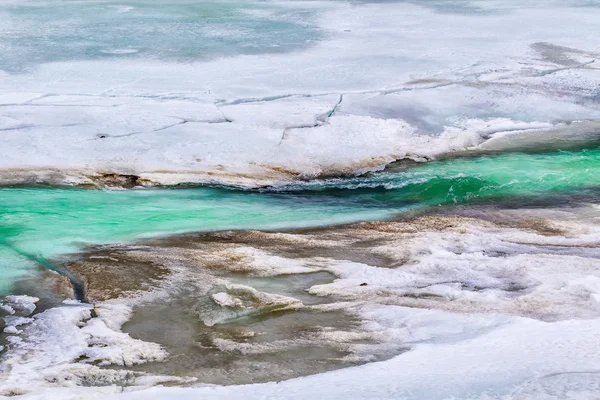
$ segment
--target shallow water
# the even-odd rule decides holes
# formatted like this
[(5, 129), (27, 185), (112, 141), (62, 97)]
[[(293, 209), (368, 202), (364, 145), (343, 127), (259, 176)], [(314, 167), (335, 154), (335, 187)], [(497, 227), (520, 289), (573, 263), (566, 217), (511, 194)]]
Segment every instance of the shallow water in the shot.
[[(170, 355), (166, 361), (141, 365), (133, 369), (154, 374), (172, 374), (189, 377), (197, 377), (200, 382), (216, 384), (239, 384), (282, 380), (353, 365), (361, 362), (341, 360), (348, 355), (351, 344), (320, 338), (321, 332), (352, 332), (360, 326), (360, 322), (350, 314), (339, 310), (323, 311), (304, 308), (299, 310), (267, 312), (209, 326), (202, 324), (197, 313), (190, 311), (197, 308), (197, 303), (206, 301), (196, 291), (180, 288), (175, 299), (151, 302), (137, 308), (133, 316), (121, 329), (136, 338), (159, 343), (165, 347)], [(232, 282), (249, 285), (260, 291), (294, 297), (306, 305), (333, 301), (307, 294), (306, 290), (313, 285), (331, 282), (334, 277), (326, 272), (308, 274), (287, 275), (265, 279), (246, 277), (233, 278)]]
[(1, 188), (0, 193), (0, 219), (1, 223), (0, 254), (0, 272), (4, 278), (0, 282), (0, 294), (9, 291), (12, 283), (28, 271), (35, 272), (40, 264), (52, 268), (52, 264), (47, 259), (61, 254), (79, 251), (92, 244), (134, 240), (142, 237), (188, 231), (201, 231), (227, 229), (242, 229), (300, 227), (388, 217), (401, 208), (383, 209), (349, 199), (253, 193), (211, 188), (200, 188), (176, 190), (160, 189), (153, 190), (109, 191), (46, 188)]
[(271, 229), (316, 226), (389, 218), (401, 212), (441, 205), (515, 198), (527, 199), (573, 192), (579, 195), (600, 185), (600, 149), (541, 154), (509, 154), (434, 162), (414, 166), (398, 172), (382, 172), (359, 178), (317, 181), (258, 191), (247, 191), (205, 187), (182, 189), (153, 189), (122, 191), (109, 191), (40, 187), (0, 189), (0, 219), (1, 223), (0, 252), (0, 293), (7, 294), (17, 280), (37, 271), (40, 265), (53, 269), (50, 258), (83, 250), (89, 245), (122, 241), (130, 242), (140, 238), (182, 232), (233, 229)]

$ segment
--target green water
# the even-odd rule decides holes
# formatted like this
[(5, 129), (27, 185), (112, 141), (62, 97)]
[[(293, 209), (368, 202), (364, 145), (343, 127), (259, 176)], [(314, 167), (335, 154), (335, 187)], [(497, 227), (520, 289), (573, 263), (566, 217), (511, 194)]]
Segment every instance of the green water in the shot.
[(61, 254), (80, 250), (91, 244), (133, 240), (142, 237), (176, 232), (244, 228), (280, 228), (290, 226), (305, 226), (384, 217), (390, 215), (394, 210), (377, 209), (334, 198), (323, 200), (277, 194), (272, 195), (211, 188), (112, 191), (48, 188), (1, 188), (0, 194), (0, 276), (5, 277), (0, 282), (0, 292), (7, 292), (13, 281), (37, 266), (32, 257), (39, 261)]
[(259, 228), (268, 229), (324, 225), (354, 221), (384, 219), (406, 210), (448, 204), (478, 201), (496, 201), (500, 199), (517, 197), (521, 199), (589, 191), (600, 186), (600, 149), (580, 151), (530, 155), (512, 154), (426, 163), (397, 172), (383, 172), (360, 178), (326, 180), (288, 186), (270, 190), (246, 191), (218, 188), (156, 189), (107, 191), (42, 187), (24, 188), (0, 188), (0, 294), (9, 293), (17, 281), (37, 271), (40, 264), (52, 268), (51, 258), (78, 251), (91, 244), (132, 241), (144, 237), (189, 231)]
[(596, 187), (600, 181), (600, 149), (574, 151), (563, 151), (541, 154), (512, 153), (471, 158), (461, 158), (440, 162), (431, 162), (412, 167), (404, 171), (391, 171), (374, 174), (366, 179), (362, 178), (324, 180), (286, 186), (279, 190), (291, 193), (302, 191), (327, 192), (336, 190), (340, 192), (351, 190), (355, 193), (372, 193), (375, 198), (393, 201), (423, 202), (429, 205), (441, 203), (463, 202), (473, 199), (481, 199), (512, 196), (524, 196), (536, 194), (558, 192)]

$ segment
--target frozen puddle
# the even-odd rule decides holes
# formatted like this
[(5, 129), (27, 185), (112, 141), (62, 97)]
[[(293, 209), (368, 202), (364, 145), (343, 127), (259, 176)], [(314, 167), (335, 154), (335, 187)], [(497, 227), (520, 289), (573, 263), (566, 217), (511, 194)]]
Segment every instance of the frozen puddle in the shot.
[[(193, 297), (193, 293), (182, 291), (182, 297), (170, 301), (150, 304), (135, 310), (133, 318), (123, 326), (123, 330), (136, 338), (161, 344), (169, 353), (169, 358), (161, 362), (141, 365), (133, 369), (155, 375), (173, 375), (199, 378), (197, 382), (227, 385), (276, 381), (323, 372), (360, 363), (355, 359), (343, 360), (350, 355), (353, 344), (370, 342), (368, 335), (360, 333), (360, 322), (355, 316), (340, 309), (331, 310), (307, 307), (291, 310), (259, 312), (248, 316), (233, 318), (228, 321), (208, 326), (199, 319), (211, 312), (220, 313), (219, 306), (214, 304), (199, 306), (203, 301)], [(322, 281), (319, 273), (314, 276), (304, 276), (303, 283), (309, 285)], [(284, 284), (289, 280), (284, 278), (279, 281)]]
[(317, 266), (301, 266), (302, 262), (272, 255), (262, 250), (239, 244), (234, 246), (222, 245), (223, 235), (216, 234), (198, 238), (184, 236), (142, 246), (109, 246), (90, 253), (81, 260), (68, 264), (67, 268), (84, 281), (87, 288), (87, 300), (96, 304), (96, 311), (100, 317), (114, 318), (121, 306), (130, 309), (129, 318), (121, 327), (121, 331), (136, 339), (160, 345), (169, 355), (154, 362), (145, 362), (138, 365), (123, 365), (128, 370), (155, 376), (175, 376), (203, 383), (222, 384), (240, 384), (283, 380), (391, 357), (395, 352), (383, 353), (378, 346), (380, 341), (364, 330), (354, 307), (337, 304), (334, 297), (320, 297), (307, 292), (313, 286), (331, 283), (336, 277)]

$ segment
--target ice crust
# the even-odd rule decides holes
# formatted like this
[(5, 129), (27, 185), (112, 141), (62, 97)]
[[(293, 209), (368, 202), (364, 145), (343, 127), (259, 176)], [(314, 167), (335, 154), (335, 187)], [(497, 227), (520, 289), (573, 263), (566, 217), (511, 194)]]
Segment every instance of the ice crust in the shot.
[[(137, 375), (121, 370), (99, 370), (91, 361), (106, 365), (129, 365), (165, 357), (159, 345), (138, 341), (119, 331), (122, 323), (128, 318), (133, 297), (98, 302), (95, 309), (98, 316), (91, 318), (89, 306), (74, 302), (37, 314), (10, 343), (11, 349), (3, 356), (2, 395), (22, 390), (25, 398), (104, 398), (111, 393), (118, 399), (159, 398), (304, 398), (311, 396), (336, 400), (341, 397), (395, 399), (504, 399), (583, 398), (596, 389), (600, 367), (598, 330), (600, 326), (600, 277), (598, 273), (598, 207), (591, 206), (576, 208), (491, 211), (483, 214), (491, 221), (500, 220), (509, 226), (474, 218), (458, 217), (422, 217), (411, 222), (367, 223), (337, 229), (322, 237), (317, 233), (252, 233), (263, 236), (260, 242), (276, 241), (294, 246), (303, 244), (325, 248), (371, 241), (368, 253), (394, 259), (395, 267), (384, 267), (324, 257), (291, 259), (295, 264), (331, 272), (338, 278), (332, 283), (311, 286), (310, 292), (339, 299), (337, 303), (312, 306), (313, 310), (341, 307), (357, 314), (363, 321), (362, 332), (322, 331), (319, 338), (342, 343), (354, 342), (354, 356), (361, 357), (361, 340), (374, 339), (382, 352), (404, 349), (403, 353), (386, 361), (281, 382), (243, 386), (178, 388), (153, 386), (170, 378)], [(295, 299), (263, 293), (244, 285), (223, 284), (217, 278), (210, 302), (211, 310), (239, 317), (239, 313), (269, 305), (303, 307)], [(236, 272), (245, 261), (247, 273), (255, 264), (258, 276), (283, 265), (282, 258), (245, 245), (232, 249), (231, 259), (244, 259), (231, 267)], [(214, 342), (221, 351), (234, 351), (242, 354), (275, 353), (298, 343), (284, 341), (251, 345), (224, 339)], [(205, 285), (208, 275), (175, 265), (166, 287), (181, 288), (181, 282)], [(227, 261), (225, 253), (208, 259), (198, 252), (198, 259), (213, 264)], [(159, 289), (145, 296), (161, 296)], [(85, 382), (94, 384), (93, 388), (80, 387)], [(198, 315), (209, 315), (204, 309)]]
[(231, 284), (227, 284), (223, 286), (225, 291), (212, 294), (211, 298), (219, 307), (219, 309), (204, 307), (199, 315), (205, 325), (210, 326), (220, 323), (224, 323), (248, 316), (279, 310), (288, 310), (303, 307), (302, 303), (296, 299), (288, 297), (260, 292), (250, 286)]
[[(101, 317), (92, 317), (91, 312), (93, 306), (72, 301), (66, 301), (64, 306), (52, 308), (36, 315), (32, 318), (10, 319), (6, 322), (19, 327), (18, 331), (6, 332), (14, 335), (8, 336), (9, 350), (1, 357), (0, 370), (0, 397), (31, 394), (34, 398), (46, 388), (57, 387), (60, 394), (63, 388), (75, 388), (88, 384), (100, 387), (97, 393), (105, 393), (102, 387), (132, 382), (140, 375), (123, 370), (102, 370), (98, 366), (109, 365), (131, 366), (135, 364), (162, 359), (167, 355), (160, 346), (134, 339), (116, 329), (110, 329)], [(112, 326), (121, 319), (113, 313)], [(66, 396), (77, 396), (75, 389), (75, 393), (64, 390)]]
[[(0, 71), (0, 183), (42, 182), (85, 183), (100, 173), (137, 174), (151, 183), (214, 182), (253, 185), (324, 175), (351, 174), (380, 168), (397, 159), (410, 158), (421, 161), (464, 150), (507, 150), (573, 140), (596, 140), (600, 116), (597, 88), (600, 84), (597, 63), (600, 33), (597, 8), (587, 1), (503, 1), (460, 4), (396, 2), (277, 2), (280, 7), (312, 10), (324, 39), (294, 52), (236, 56), (190, 63), (117, 57), (135, 54), (128, 46), (102, 49), (116, 58), (47, 62), (25, 72)], [(390, 360), (282, 382), (243, 386), (178, 388), (153, 386), (176, 378), (138, 375), (126, 370), (104, 369), (92, 364), (127, 366), (167, 356), (160, 346), (131, 338), (119, 329), (131, 314), (131, 304), (107, 301), (97, 305), (93, 317), (90, 305), (70, 303), (30, 317), (36, 306), (33, 298), (9, 298), (1, 305), (9, 349), (1, 349), (0, 398), (55, 399), (195, 399), (199, 398), (446, 399), (536, 399), (597, 397), (600, 372), (600, 286), (597, 214), (591, 207), (582, 218), (558, 210), (538, 217), (552, 220), (560, 234), (549, 234), (466, 221), (442, 232), (421, 227), (408, 232), (393, 232), (377, 252), (404, 262), (400, 268), (383, 268), (353, 261), (290, 260), (250, 249), (239, 250), (260, 276), (327, 270), (336, 275), (336, 282), (311, 287), (313, 294), (340, 296), (357, 306), (367, 334), (386, 339), (388, 346), (406, 346), (408, 351)], [(234, 296), (223, 291), (212, 296), (219, 307), (239, 306)], [(12, 21), (3, 15), (1, 34), (10, 34)], [(117, 6), (114, 12), (129, 13), (128, 6)], [(319, 238), (294, 238), (299, 244)]]
[[(289, 10), (317, 27), (323, 37), (305, 49), (280, 53), (236, 56), (184, 63), (128, 58), (45, 62), (23, 73), (0, 72), (0, 131), (4, 140), (0, 152), (0, 183), (31, 181), (89, 184), (89, 178), (104, 173), (137, 174), (146, 179), (145, 183), (217, 182), (246, 185), (255, 185), (323, 175), (351, 174), (380, 168), (399, 158), (428, 159), (450, 152), (481, 148), (492, 149), (519, 148), (518, 134), (536, 132), (535, 141), (553, 141), (582, 136), (596, 140), (597, 126), (581, 130), (573, 121), (598, 121), (600, 113), (594, 88), (600, 83), (595, 64), (600, 34), (593, 8), (574, 2), (529, 2), (525, 5), (509, 1), (461, 3), (445, 9), (436, 2), (419, 5), (401, 2), (273, 2), (252, 13), (269, 18), (269, 7)], [(512, 132), (511, 140), (497, 140), (498, 133)]]

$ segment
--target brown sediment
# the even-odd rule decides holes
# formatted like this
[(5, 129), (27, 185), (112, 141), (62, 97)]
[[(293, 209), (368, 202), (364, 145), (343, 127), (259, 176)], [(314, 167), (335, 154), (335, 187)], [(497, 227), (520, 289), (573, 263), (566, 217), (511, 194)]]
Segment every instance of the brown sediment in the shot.
[[(577, 249), (570, 252), (545, 242), (547, 236), (570, 237), (567, 228), (553, 223), (547, 210), (524, 210), (471, 207), (440, 211), (435, 215), (415, 215), (388, 221), (356, 223), (331, 227), (270, 231), (247, 230), (184, 234), (147, 240), (133, 245), (99, 246), (62, 266), (85, 283), (86, 299), (102, 308), (103, 302), (116, 300), (133, 308), (133, 316), (121, 328), (135, 338), (162, 344), (170, 355), (167, 360), (131, 367), (137, 371), (155, 374), (196, 377), (202, 383), (233, 384), (280, 380), (388, 358), (407, 349), (386, 342), (385, 338), (366, 330), (359, 317), (362, 304), (372, 304), (443, 310), (460, 313), (502, 313), (552, 321), (562, 319), (568, 311), (550, 297), (529, 295), (538, 283), (519, 269), (510, 269), (509, 256), (551, 254), (581, 256)], [(422, 276), (409, 287), (375, 284), (364, 274), (354, 286), (337, 291), (330, 284), (335, 282), (337, 271), (328, 267), (343, 268), (347, 262), (365, 264), (374, 268), (398, 269)], [(477, 279), (478, 269), (454, 277), (445, 263), (461, 258), (463, 237), (502, 233), (509, 236), (499, 238), (491, 247), (473, 250), (474, 264), (489, 263), (492, 282)], [(448, 248), (441, 248), (441, 257), (419, 268), (420, 257), (429, 255), (427, 240), (429, 233), (436, 240), (450, 238)], [(542, 241), (516, 248), (511, 235), (518, 230)], [(436, 285), (447, 285), (470, 295), (458, 301), (435, 290)], [(488, 292), (501, 293), (498, 302), (491, 303), (484, 299)], [(583, 307), (579, 317), (585, 318), (596, 311)], [(301, 272), (285, 269), (298, 265), (304, 268)], [(591, 258), (600, 258), (600, 254), (594, 249)]]
[[(231, 171), (225, 170), (223, 166), (218, 166), (213, 170), (151, 170), (133, 173), (90, 168), (86, 169), (41, 167), (0, 169), (0, 186), (24, 186), (47, 185), (62, 187), (99, 188), (123, 188), (128, 189), (142, 187), (150, 187), (196, 185), (219, 182), (225, 184), (237, 185), (252, 188), (271, 184), (278, 181), (286, 181), (292, 178), (298, 178), (300, 174), (290, 172), (276, 166), (272, 168), (267, 165), (248, 164), (259, 169), (253, 172)], [(161, 181), (161, 177), (168, 177), (166, 181)]]
[(347, 261), (388, 268), (397, 268), (411, 261), (410, 255), (401, 251), (390, 252), (379, 249), (391, 243), (398, 245), (424, 232), (449, 232), (460, 235), (470, 225), (492, 230), (512, 228), (545, 236), (569, 236), (567, 229), (538, 213), (527, 213), (523, 211), (481, 207), (458, 207), (431, 215), (415, 215), (386, 221), (355, 223), (332, 227), (308, 228), (274, 231), (240, 230), (183, 234), (146, 240), (133, 246), (123, 245), (99, 246), (75, 260), (65, 264), (64, 268), (85, 283), (86, 298), (90, 301), (102, 301), (116, 298), (139, 291), (151, 291), (177, 271), (186, 271), (206, 277), (228, 277), (234, 274), (257, 276), (261, 273), (252, 262), (252, 256), (237, 250), (252, 249), (290, 260), (299, 260), (316, 271), (324, 270), (321, 264), (327, 260)]
[(495, 221), (498, 225), (510, 227), (515, 227), (519, 229), (534, 231), (542, 235), (547, 236), (564, 236), (568, 233), (566, 230), (561, 228), (554, 225), (550, 222), (546, 220), (540, 219), (525, 219), (518, 221)]
[(152, 186), (156, 185), (156, 183), (148, 179), (144, 179), (137, 175), (128, 174), (104, 173), (99, 175), (93, 176), (89, 176), (89, 179), (94, 182), (95, 186), (106, 187), (116, 187), (130, 189), (130, 188)]
[(134, 292), (151, 290), (154, 284), (169, 274), (169, 270), (153, 259), (155, 257), (150, 248), (148, 252), (149, 257), (142, 257), (140, 250), (133, 251), (129, 248), (112, 245), (98, 248), (83, 255), (78, 259), (64, 264), (64, 268), (81, 281), (84, 287), (85, 300), (89, 302), (102, 301), (124, 297)]
[(21, 186), (44, 185), (89, 188), (127, 188), (157, 186), (158, 183), (133, 174), (126, 174), (110, 172), (100, 172), (90, 169), (71, 169), (67, 168), (63, 169), (53, 168), (14, 168), (0, 170), (0, 186)]
[(388, 268), (396, 268), (408, 262), (409, 258), (401, 252), (393, 254), (378, 251), (378, 247), (388, 244), (392, 240), (408, 239), (420, 233), (430, 231), (442, 232), (447, 231), (460, 232), (467, 223), (489, 228), (515, 228), (547, 236), (568, 236), (566, 230), (543, 218), (524, 217), (501, 210), (480, 208), (455, 210), (456, 215), (429, 215), (386, 221), (355, 223), (333, 227), (309, 228), (276, 231), (236, 230), (214, 232), (190, 233), (146, 240), (132, 246), (126, 245), (99, 246), (82, 255), (78, 259), (66, 263), (62, 266), (85, 284), (86, 299), (92, 302), (118, 298), (139, 291), (151, 291), (172, 274), (175, 269), (206, 273), (216, 277), (234, 274), (256, 275), (259, 271), (250, 263), (251, 257), (235, 250), (249, 248), (258, 250), (290, 260), (303, 260), (318, 271), (321, 260), (342, 260)]
[[(37, 185), (72, 186), (86, 188), (126, 188), (166, 186), (197, 185), (211, 183), (220, 183), (252, 188), (267, 186), (279, 182), (286, 182), (292, 180), (319, 179), (354, 176), (365, 171), (382, 168), (391, 163), (395, 163), (406, 157), (392, 154), (378, 157), (370, 157), (360, 161), (341, 165), (336, 164), (316, 166), (321, 169), (309, 174), (279, 165), (252, 162), (248, 163), (249, 170), (227, 170), (225, 166), (219, 165), (206, 169), (158, 170), (150, 170), (133, 173), (90, 168), (86, 169), (68, 168), (16, 168), (0, 170), (0, 186), (19, 185)], [(170, 177), (165, 181), (160, 177)]]
[[(359, 235), (380, 229), (375, 234), (396, 234), (399, 230), (390, 228), (394, 223), (352, 224), (334, 228), (306, 229), (283, 232), (263, 231), (231, 231), (189, 234), (153, 239), (132, 245), (99, 246), (61, 266), (85, 283), (85, 299), (102, 309), (104, 301), (119, 300), (133, 308), (133, 316), (121, 329), (136, 338), (162, 344), (171, 355), (166, 361), (150, 363), (130, 368), (148, 373), (197, 377), (203, 383), (231, 384), (250, 383), (286, 379), (388, 358), (406, 349), (384, 350), (379, 339), (365, 331), (351, 304), (343, 307), (321, 308), (339, 301), (335, 296), (320, 297), (307, 293), (311, 286), (331, 283), (336, 277), (323, 269), (321, 264), (330, 260), (351, 260), (389, 267), (398, 265), (405, 261), (369, 250), (378, 244), (375, 235)], [(236, 284), (268, 295), (277, 295), (289, 298), (293, 306), (260, 306), (246, 316), (235, 317), (236, 307), (214, 301), (215, 294), (223, 293), (240, 298)], [(286, 273), (263, 276), (246, 249), (251, 249), (292, 261), (301, 259), (314, 272), (300, 274)], [(210, 313), (226, 313), (223, 322), (209, 325), (203, 322), (211, 318)], [(246, 314), (247, 301), (239, 310)], [(233, 320), (226, 316), (233, 312)]]
[[(286, 379), (359, 364), (375, 359), (385, 359), (397, 353), (381, 354), (376, 341), (367, 336), (360, 340), (361, 347), (371, 344), (374, 350), (353, 358), (353, 346), (360, 343), (353, 339), (333, 340), (326, 335), (337, 332), (359, 334), (362, 330), (360, 322), (350, 309), (319, 309), (320, 305), (335, 300), (311, 295), (305, 291), (315, 284), (331, 283), (334, 278), (330, 273), (318, 271), (301, 275), (253, 276), (249, 258), (234, 252), (238, 248), (247, 248), (251, 236), (260, 237), (262, 232), (228, 232), (202, 235), (186, 235), (148, 241), (142, 246), (101, 246), (64, 265), (71, 273), (86, 283), (86, 299), (102, 309), (104, 301), (118, 300), (134, 308), (133, 316), (121, 329), (136, 338), (161, 344), (170, 354), (168, 360), (130, 367), (134, 370), (153, 374), (195, 377), (204, 383), (225, 384), (252, 383)], [(241, 304), (217, 302), (217, 295), (226, 293)], [(258, 242), (267, 245), (262, 237)]]
[(302, 175), (300, 172), (285, 168), (285, 167), (271, 165), (263, 164), (253, 164), (263, 168), (264, 168), (268, 170), (271, 170), (288, 178), (290, 178), (299, 179)]
[(477, 220), (488, 221), (500, 227), (510, 228), (514, 228), (527, 231), (532, 231), (544, 236), (566, 236), (570, 233), (563, 227), (559, 226), (549, 219), (534, 215), (530, 215), (523, 209), (510, 210), (487, 207), (472, 207), (461, 207), (450, 211), (457, 214), (463, 218), (472, 218)]
[[(397, 264), (397, 260), (386, 256), (368, 253), (363, 250), (374, 245), (373, 239), (368, 237), (353, 236), (351, 231), (355, 225), (332, 228), (310, 228), (276, 232), (272, 231), (226, 231), (179, 235), (161, 239), (153, 239), (148, 244), (164, 248), (173, 247), (177, 248), (200, 249), (209, 245), (213, 255), (221, 254), (227, 254), (226, 258), (204, 258), (203, 267), (217, 272), (222, 271), (231, 271), (253, 273), (255, 268), (244, 263), (244, 257), (229, 251), (236, 246), (246, 246), (266, 251), (289, 259), (320, 258), (342, 259), (350, 261), (383, 266), (389, 266)], [(311, 235), (318, 235), (318, 240), (312, 240)], [(335, 246), (328, 245), (327, 241), (336, 242)]]

